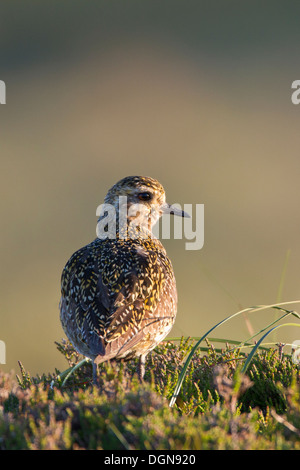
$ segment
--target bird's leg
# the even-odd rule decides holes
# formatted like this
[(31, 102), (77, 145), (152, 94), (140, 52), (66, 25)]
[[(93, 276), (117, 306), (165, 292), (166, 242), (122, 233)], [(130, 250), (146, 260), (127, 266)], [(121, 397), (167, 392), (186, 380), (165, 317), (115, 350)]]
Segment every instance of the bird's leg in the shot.
[(93, 361), (92, 366), (93, 364), (93, 385), (98, 385), (98, 368), (97, 364)]
[(138, 372), (138, 376), (141, 383), (143, 382), (145, 371), (145, 362), (146, 354), (143, 354), (139, 356)]

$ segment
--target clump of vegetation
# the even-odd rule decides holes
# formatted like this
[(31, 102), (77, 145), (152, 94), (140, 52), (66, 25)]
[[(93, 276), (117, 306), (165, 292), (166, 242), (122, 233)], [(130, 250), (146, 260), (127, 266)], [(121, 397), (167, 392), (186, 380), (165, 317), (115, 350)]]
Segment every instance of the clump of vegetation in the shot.
[[(136, 373), (136, 362), (100, 364), (99, 371), (100, 378), (98, 387), (91, 385), (92, 367), (88, 361), (75, 371), (62, 387), (63, 381), (57, 378), (61, 371), (32, 378), (20, 363), (20, 373), (18, 377), (0, 372), (0, 449), (103, 449), (107, 450), (128, 449), (191, 450), (202, 449), (300, 449), (300, 377), (299, 366), (293, 362), (290, 354), (285, 355), (281, 347), (267, 350), (259, 348), (244, 372), (240, 369), (249, 355), (228, 343), (223, 349), (218, 349), (207, 340), (205, 347), (194, 349), (195, 340), (183, 338), (179, 341), (164, 341), (148, 356), (144, 383), (140, 385)], [(81, 359), (69, 342), (64, 341), (56, 344), (71, 368)], [(174, 405), (169, 406), (179, 379), (181, 383)], [(180, 376), (184, 364), (193, 350), (192, 356), (184, 377)]]

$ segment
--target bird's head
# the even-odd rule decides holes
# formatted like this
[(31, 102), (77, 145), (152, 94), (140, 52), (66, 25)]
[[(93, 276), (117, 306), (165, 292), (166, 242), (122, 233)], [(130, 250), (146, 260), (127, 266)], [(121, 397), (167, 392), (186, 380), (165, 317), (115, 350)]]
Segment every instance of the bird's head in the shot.
[(182, 216), (180, 217), (189, 216), (185, 212), (174, 207), (166, 202), (166, 198), (164, 188), (157, 180), (150, 177), (136, 176), (127, 176), (110, 188), (104, 200), (105, 204), (110, 204), (114, 207), (119, 218), (126, 217), (126, 224), (132, 223), (136, 226), (142, 226), (148, 230), (155, 224), (161, 215), (165, 213)]

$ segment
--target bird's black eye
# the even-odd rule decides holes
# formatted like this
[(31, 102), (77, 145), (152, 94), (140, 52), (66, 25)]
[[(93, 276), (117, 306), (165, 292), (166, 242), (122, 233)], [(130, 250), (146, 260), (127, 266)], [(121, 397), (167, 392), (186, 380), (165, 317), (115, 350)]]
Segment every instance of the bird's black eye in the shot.
[(138, 198), (142, 201), (148, 201), (152, 199), (152, 194), (149, 192), (142, 192), (138, 194)]

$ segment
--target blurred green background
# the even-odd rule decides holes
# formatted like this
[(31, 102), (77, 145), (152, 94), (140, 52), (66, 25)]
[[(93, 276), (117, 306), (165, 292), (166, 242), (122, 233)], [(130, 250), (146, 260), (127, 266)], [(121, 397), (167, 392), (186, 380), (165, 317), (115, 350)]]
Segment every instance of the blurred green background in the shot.
[[(102, 202), (108, 188), (124, 176), (137, 174), (155, 177), (164, 185), (169, 203), (203, 203), (205, 207), (205, 244), (201, 251), (185, 251), (185, 240), (165, 240), (164, 244), (173, 263), (179, 294), (178, 318), (170, 336), (200, 336), (219, 321), (243, 307), (276, 302), (282, 272), (288, 250), (290, 254), (281, 301), (299, 300), (300, 251), (299, 234), (300, 107), (291, 103), (291, 83), (299, 78), (300, 2), (265, 1), (115, 1), (22, 1), (2, 1), (0, 8), (0, 77), (7, 85), (7, 104), (0, 107), (1, 185), (1, 284), (0, 339), (6, 342), (7, 364), (2, 369), (17, 369), (18, 358), (32, 374), (64, 369), (66, 364), (53, 343), (64, 336), (59, 320), (60, 274), (70, 254), (96, 237), (96, 207)], [(245, 340), (249, 335), (244, 319), (240, 318), (215, 331), (214, 336)], [(274, 311), (248, 316), (255, 331), (273, 319)], [(299, 331), (287, 328), (278, 330), (278, 339), (289, 342), (300, 338)]]

